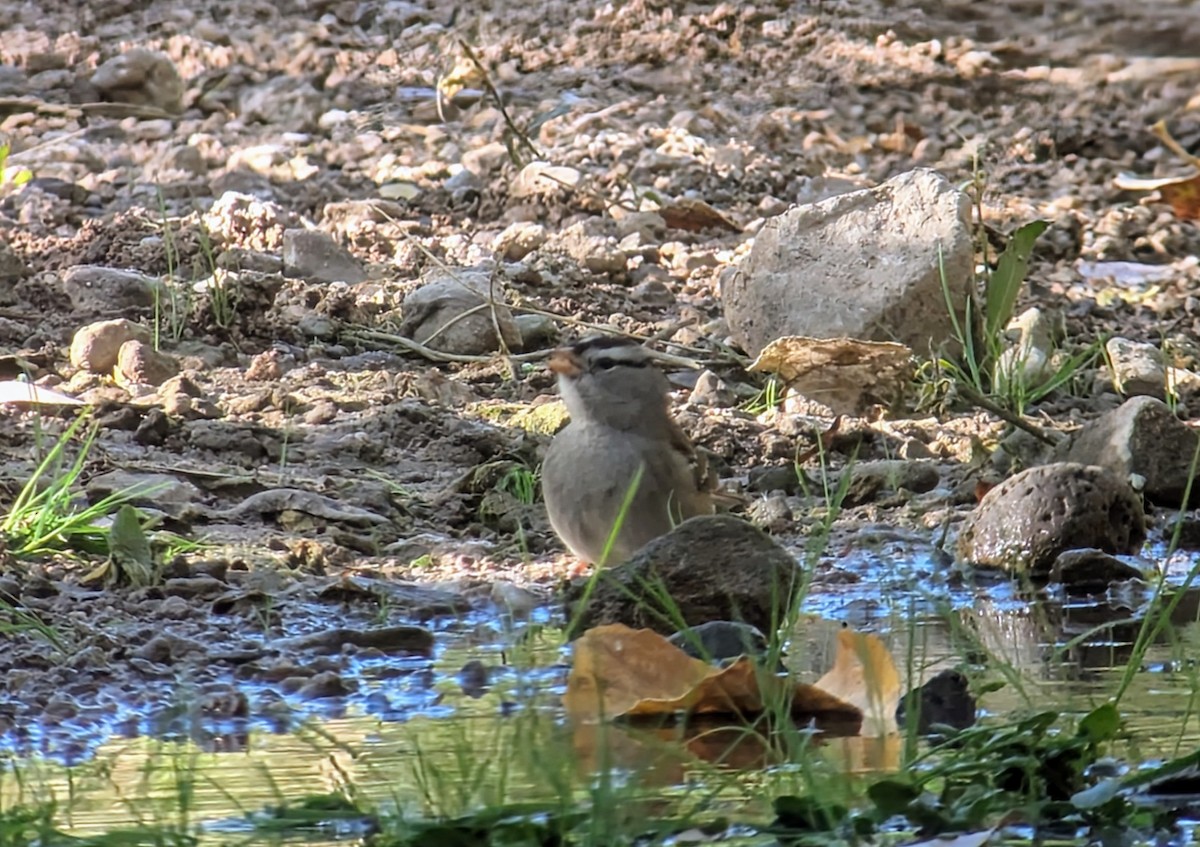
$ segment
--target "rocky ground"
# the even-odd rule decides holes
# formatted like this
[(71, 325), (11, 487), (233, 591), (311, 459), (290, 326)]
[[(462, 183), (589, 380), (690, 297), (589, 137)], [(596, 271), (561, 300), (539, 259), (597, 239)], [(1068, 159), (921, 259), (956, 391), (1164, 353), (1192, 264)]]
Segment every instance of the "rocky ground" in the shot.
[[(956, 183), (985, 183), (979, 209), (994, 240), (1036, 217), (1051, 222), (1035, 253), (1026, 300), (1063, 316), (1070, 350), (1109, 335), (1193, 350), (1200, 231), (1169, 208), (1113, 186), (1119, 172), (1159, 177), (1188, 170), (1147, 128), (1163, 119), (1184, 149), (1200, 148), (1200, 11), (1193, 3), (905, 2), (850, 0), (809, 4), (487, 3), (313, 0), (121, 3), (4, 2), (0, 52), (0, 141), (9, 145), (0, 200), (0, 375), (29, 378), (91, 404), (99, 427), (81, 478), (89, 498), (147, 483), (161, 528), (206, 545), (169, 563), (164, 586), (106, 591), (80, 581), (97, 562), (58, 557), (5, 563), (4, 600), (54, 626), (53, 639), (18, 616), (1, 657), (0, 731), (16, 748), (71, 755), (34, 717), (85, 738), (103, 724), (196, 712), (220, 720), (269, 713), (272, 696), (344, 697), (394, 653), (424, 655), (431, 647), (399, 629), (380, 644), (347, 637), (354, 660), (316, 644), (279, 641), (342, 621), (361, 630), (376, 622), (458, 619), (502, 580), (551, 585), (572, 567), (526, 488), (559, 414), (542, 360), (555, 341), (599, 328), (657, 339), (661, 349), (711, 370), (712, 379), (680, 367), (677, 413), (687, 432), (716, 455), (730, 487), (761, 491), (750, 511), (758, 523), (797, 550), (820, 520), (823, 498), (752, 480), (801, 456), (818, 479), (818, 433), (834, 423), (768, 409), (723, 323), (721, 287), (767, 219), (795, 205), (929, 166)], [(930, 542), (975, 499), (975, 479), (1007, 423), (933, 393), (922, 410), (840, 422), (821, 442), (835, 463), (921, 457), (926, 481), (898, 487), (895, 466), (856, 487), (817, 572), (830, 585), (862, 577), (837, 563), (850, 545), (887, 536)], [(492, 314), (464, 321), (451, 356), (409, 344), (445, 321), (405, 297), (455, 272), (509, 303), (494, 316), (512, 356), (496, 355)], [(75, 411), (8, 403), (0, 412), (3, 501), (11, 502)], [(1044, 427), (1072, 426), (1120, 403), (1091, 372), (1034, 412)], [(442, 584), (439, 589), (396, 586), (397, 576)]]

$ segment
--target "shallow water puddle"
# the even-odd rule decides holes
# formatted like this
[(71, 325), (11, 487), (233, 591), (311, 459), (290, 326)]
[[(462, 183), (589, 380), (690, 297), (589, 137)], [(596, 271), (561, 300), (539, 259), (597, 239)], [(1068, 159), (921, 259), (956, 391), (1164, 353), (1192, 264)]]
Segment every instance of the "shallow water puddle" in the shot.
[[(172, 826), (206, 821), (219, 832), (248, 828), (246, 816), (310, 794), (343, 791), (406, 817), (453, 816), (484, 806), (589, 795), (599, 773), (639, 786), (665, 809), (700, 785), (713, 809), (771, 815), (752, 790), (760, 779), (789, 780), (789, 767), (756, 736), (732, 725), (570, 727), (557, 704), (565, 682), (566, 662), (557, 621), (542, 611), (533, 622), (516, 626), (477, 613), (438, 624), (434, 657), (349, 659), (349, 673), (360, 685), (353, 695), (279, 707), (276, 719), (202, 720), (184, 709), (146, 715), (117, 711), (111, 725), (24, 727), (19, 756), (0, 772), (0, 807), (54, 801), (72, 833), (109, 831), (116, 821)], [(1078, 715), (1107, 700), (1121, 684), (1147, 594), (1113, 592), (1101, 599), (1068, 598), (1051, 592), (1031, 602), (1006, 581), (974, 586), (922, 580), (935, 572), (932, 563), (875, 553), (846, 564), (863, 577), (852, 583), (814, 587), (786, 653), (788, 667), (810, 680), (830, 666), (834, 634), (842, 621), (883, 636), (904, 676), (927, 676), (952, 666), (980, 679), (1008, 681), (980, 698), (980, 717), (985, 721), (1050, 709)], [(1174, 757), (1200, 744), (1196, 705), (1200, 674), (1193, 661), (1198, 595), (1188, 594), (1175, 610), (1174, 621), (1149, 649), (1120, 706), (1129, 735), (1112, 753), (1131, 762)], [(847, 773), (890, 772), (901, 762), (899, 739), (828, 738), (815, 743), (820, 758)], [(261, 685), (247, 692), (250, 698), (279, 696)], [(75, 766), (56, 764), (73, 750)], [(94, 748), (100, 731), (111, 736)]]

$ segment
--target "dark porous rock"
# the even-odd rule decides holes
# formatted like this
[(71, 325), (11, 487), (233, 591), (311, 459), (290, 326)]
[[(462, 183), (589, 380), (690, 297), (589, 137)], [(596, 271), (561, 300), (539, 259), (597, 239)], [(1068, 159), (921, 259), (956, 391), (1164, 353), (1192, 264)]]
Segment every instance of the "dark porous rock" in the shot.
[(1145, 574), (1136, 567), (1104, 551), (1092, 548), (1066, 550), (1055, 559), (1049, 574), (1049, 580), (1063, 585), (1069, 593), (1103, 593), (1111, 584), (1132, 580), (1144, 580)]
[[(1178, 419), (1163, 401), (1147, 396), (1136, 396), (1082, 428), (1069, 443), (1061, 456), (1063, 460), (1105, 467), (1125, 480), (1136, 474), (1144, 480), (1143, 492), (1150, 502), (1170, 508), (1178, 507), (1187, 488), (1192, 458), (1196, 449), (1198, 434)], [(1200, 500), (1200, 486), (1193, 485), (1191, 495), (1193, 505)]]
[(667, 636), (675, 632), (678, 619), (693, 627), (712, 621), (740, 621), (768, 632), (780, 621), (801, 578), (801, 569), (786, 550), (750, 523), (725, 515), (694, 517), (639, 549), (625, 564), (602, 571), (584, 605), (585, 587), (577, 584), (568, 591), (568, 602), (582, 629), (610, 623), (623, 623), (634, 628), (649, 628)]
[(1064, 462), (1029, 468), (988, 491), (967, 520), (957, 539), (957, 554), (961, 560), (978, 566), (999, 568), (1011, 573), (1046, 577), (1059, 554), (1068, 549), (1091, 547), (1115, 554), (1133, 554), (1139, 550), (1146, 537), (1143, 512), (1140, 500), (1126, 480), (1104, 468)]
[(959, 671), (948, 669), (940, 672), (902, 698), (895, 711), (896, 723), (903, 728), (910, 717), (914, 719), (918, 735), (929, 735), (937, 724), (962, 730), (971, 727), (976, 721), (976, 700), (970, 693), (967, 679)]

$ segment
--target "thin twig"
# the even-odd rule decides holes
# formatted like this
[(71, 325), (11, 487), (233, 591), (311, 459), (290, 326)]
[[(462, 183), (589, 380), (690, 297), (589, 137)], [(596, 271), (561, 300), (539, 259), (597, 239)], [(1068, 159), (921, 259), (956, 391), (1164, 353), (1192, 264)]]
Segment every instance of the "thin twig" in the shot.
[[(436, 350), (406, 337), (377, 330), (361, 329), (348, 331), (345, 336), (354, 339), (376, 341), (388, 343), (404, 348), (435, 362), (458, 363), (493, 363), (497, 356), (491, 355), (454, 354)], [(509, 357), (513, 362), (522, 362), (535, 361), (550, 356), (550, 349), (521, 354), (514, 354)]]
[(1007, 409), (993, 402), (967, 385), (961, 383), (956, 386), (958, 392), (974, 405), (996, 416), (1031, 435), (1041, 441), (1051, 446), (1056, 446), (1058, 442), (1046, 431)]
[(509, 113), (497, 88), (492, 82), (489, 72), (470, 45), (464, 39), (458, 39), (460, 46), (482, 75), (484, 85), (494, 100), (499, 111), (506, 125), (513, 134), (532, 155), (536, 159), (543, 158), (541, 153), (525, 133), (517, 127)]

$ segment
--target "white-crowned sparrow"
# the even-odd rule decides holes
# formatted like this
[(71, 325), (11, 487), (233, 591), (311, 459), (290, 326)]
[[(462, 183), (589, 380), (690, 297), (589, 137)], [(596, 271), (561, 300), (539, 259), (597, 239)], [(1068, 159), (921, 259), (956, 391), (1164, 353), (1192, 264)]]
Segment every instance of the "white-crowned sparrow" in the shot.
[[(665, 534), (684, 519), (714, 512), (715, 477), (709, 475), (706, 461), (671, 417), (668, 408), (669, 384), (645, 348), (627, 339), (597, 335), (553, 351), (548, 367), (557, 374), (560, 391), (572, 421), (554, 437), (542, 467), (542, 487), (551, 525), (569, 549), (585, 561), (598, 564), (619, 563), (653, 538)], [(619, 520), (614, 539), (606, 557), (603, 552)], [(621, 519), (622, 507), (627, 495), (633, 498)], [(637, 489), (629, 493), (637, 478)]]

